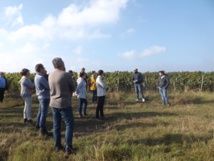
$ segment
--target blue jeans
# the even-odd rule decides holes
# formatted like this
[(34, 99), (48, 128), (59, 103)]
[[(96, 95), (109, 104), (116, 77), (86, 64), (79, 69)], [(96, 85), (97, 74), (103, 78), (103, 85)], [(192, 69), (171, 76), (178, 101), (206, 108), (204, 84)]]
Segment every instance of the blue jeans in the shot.
[(65, 135), (66, 149), (65, 147), (66, 152), (70, 152), (72, 148), (73, 135), (74, 125), (74, 120), (72, 108), (70, 105), (69, 107), (65, 108), (56, 108), (52, 107), (53, 119), (53, 133), (54, 137), (55, 145), (56, 150), (60, 150), (62, 148), (61, 139), (61, 123), (63, 117), (66, 127)]
[(46, 118), (48, 113), (48, 109), (50, 101), (50, 99), (39, 99), (39, 108), (36, 119), (36, 126), (40, 128), (41, 131), (46, 131)]
[(162, 99), (162, 103), (165, 104), (169, 104), (169, 102), (167, 96), (167, 89), (163, 88), (159, 88), (159, 92), (161, 95)]
[(98, 102), (97, 101), (97, 90), (93, 90), (92, 93), (92, 103)]
[(82, 107), (84, 103), (84, 115), (86, 115), (87, 104), (87, 100), (82, 98), (79, 98), (78, 107), (79, 115), (82, 116)]
[(136, 99), (139, 99), (139, 92), (141, 94), (142, 98), (144, 98), (143, 91), (142, 84), (134, 84), (135, 91), (136, 95)]

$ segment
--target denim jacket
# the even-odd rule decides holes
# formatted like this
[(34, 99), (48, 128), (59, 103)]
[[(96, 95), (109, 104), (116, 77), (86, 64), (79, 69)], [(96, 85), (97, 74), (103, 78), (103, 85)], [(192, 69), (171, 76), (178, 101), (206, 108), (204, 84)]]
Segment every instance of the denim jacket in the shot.
[(84, 79), (80, 78), (78, 78), (77, 82), (78, 84), (76, 90), (77, 97), (80, 98), (86, 99), (86, 94), (87, 96), (86, 91), (86, 83)]

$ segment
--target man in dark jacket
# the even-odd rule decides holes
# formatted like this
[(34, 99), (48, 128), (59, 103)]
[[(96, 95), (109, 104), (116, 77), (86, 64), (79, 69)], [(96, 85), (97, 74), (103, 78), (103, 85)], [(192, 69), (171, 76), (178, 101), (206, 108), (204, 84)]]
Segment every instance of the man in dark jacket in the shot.
[(141, 93), (142, 98), (142, 102), (145, 102), (145, 98), (143, 94), (143, 90), (142, 86), (143, 80), (142, 74), (138, 72), (138, 69), (135, 69), (134, 71), (133, 80), (136, 96), (136, 101), (139, 101), (139, 93)]
[(163, 105), (167, 104), (165, 105), (169, 106), (169, 102), (167, 96), (167, 89), (170, 83), (170, 81), (168, 77), (165, 73), (164, 71), (159, 71), (158, 86), (158, 88), (162, 98), (162, 103)]

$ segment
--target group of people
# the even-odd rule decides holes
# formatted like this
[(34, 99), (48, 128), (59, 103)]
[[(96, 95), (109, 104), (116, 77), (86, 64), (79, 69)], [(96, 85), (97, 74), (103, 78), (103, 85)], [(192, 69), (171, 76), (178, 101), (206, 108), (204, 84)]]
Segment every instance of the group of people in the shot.
[[(39, 129), (42, 135), (50, 136), (52, 134), (47, 131), (46, 126), (46, 119), (48, 112), (48, 106), (52, 107), (53, 121), (53, 133), (55, 144), (56, 152), (65, 149), (67, 154), (73, 153), (72, 140), (73, 136), (74, 124), (74, 118), (72, 108), (71, 106), (72, 102), (72, 97), (75, 93), (78, 98), (78, 109), (80, 118), (87, 115), (86, 111), (87, 107), (87, 88), (90, 88), (93, 94), (92, 98), (92, 102), (97, 104), (95, 117), (98, 119), (104, 119), (103, 105), (104, 106), (106, 91), (106, 86), (103, 80), (104, 74), (103, 70), (98, 70), (98, 76), (95, 80), (95, 73), (97, 72), (93, 71), (91, 77), (87, 78), (84, 67), (79, 74), (79, 78), (77, 80), (77, 84), (74, 76), (72, 75), (73, 71), (66, 72), (64, 63), (61, 58), (54, 58), (52, 61), (55, 70), (47, 76), (47, 72), (42, 64), (37, 64), (35, 67), (36, 74), (34, 80), (34, 84), (29, 78), (31, 72), (27, 69), (22, 69), (21, 73), (22, 77), (19, 82), (21, 86), (21, 96), (25, 103), (23, 114), (24, 116), (24, 123), (33, 123), (31, 113), (32, 99), (32, 95), (35, 88), (38, 97), (39, 103), (39, 108), (36, 119), (36, 128)], [(65, 139), (66, 143), (66, 147), (64, 149), (61, 143), (61, 122), (63, 118), (66, 126)], [(84, 106), (83, 113), (82, 112), (82, 106)]]
[[(97, 119), (104, 119), (104, 113), (103, 109), (105, 100), (106, 92), (106, 85), (103, 79), (104, 77), (104, 71), (99, 69), (98, 74), (94, 70), (89, 78), (88, 77), (83, 67), (81, 71), (77, 80), (76, 79), (73, 74), (73, 71), (69, 70), (69, 72), (65, 72), (65, 65), (62, 59), (57, 57), (52, 60), (54, 70), (48, 76), (46, 70), (43, 64), (37, 64), (35, 67), (36, 74), (34, 78), (34, 84), (29, 78), (30, 74), (29, 70), (25, 68), (20, 72), (22, 76), (19, 82), (21, 86), (21, 96), (25, 103), (24, 109), (23, 111), (24, 123), (28, 123), (33, 124), (31, 113), (32, 101), (32, 95), (35, 89), (38, 97), (39, 103), (39, 107), (38, 112), (36, 118), (36, 123), (35, 125), (38, 130), (39, 128), (42, 135), (51, 136), (49, 135), (53, 135), (47, 131), (46, 126), (46, 119), (48, 112), (49, 106), (52, 107), (53, 121), (53, 133), (56, 151), (66, 150), (65, 151), (67, 154), (74, 153), (72, 143), (73, 134), (74, 126), (74, 118), (72, 108), (72, 96), (76, 95), (78, 98), (78, 107), (79, 117), (81, 118), (87, 115), (87, 107), (88, 103), (87, 98), (87, 87), (92, 93), (92, 102), (97, 104), (96, 108), (95, 117)], [(164, 71), (159, 71), (158, 87), (161, 95), (163, 104), (170, 105), (167, 97), (167, 89), (169, 85), (169, 79)], [(143, 94), (143, 90), (142, 86), (143, 78), (142, 74), (136, 68), (134, 71), (133, 80), (136, 96), (136, 101), (139, 101), (139, 94), (141, 94), (142, 102), (145, 102), (145, 98)], [(2, 72), (0, 72), (0, 102), (4, 101), (3, 100), (2, 94), (8, 88), (7, 81)], [(61, 143), (61, 124), (62, 118), (66, 126), (65, 138), (66, 146), (65, 149)], [(96, 79), (96, 73), (98, 75)]]

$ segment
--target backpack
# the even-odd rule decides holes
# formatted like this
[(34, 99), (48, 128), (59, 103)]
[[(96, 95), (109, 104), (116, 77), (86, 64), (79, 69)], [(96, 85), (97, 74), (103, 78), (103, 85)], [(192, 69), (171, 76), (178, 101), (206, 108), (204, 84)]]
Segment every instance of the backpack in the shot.
[(4, 78), (2, 77), (0, 77), (0, 88), (5, 88), (6, 86), (6, 82)]

